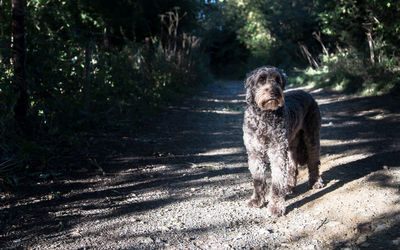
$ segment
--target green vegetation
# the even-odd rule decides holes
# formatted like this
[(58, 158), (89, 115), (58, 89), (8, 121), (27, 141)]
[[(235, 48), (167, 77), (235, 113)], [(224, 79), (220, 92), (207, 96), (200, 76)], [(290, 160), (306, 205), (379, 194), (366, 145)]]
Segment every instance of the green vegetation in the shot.
[[(349, 92), (359, 92), (366, 95), (386, 93), (393, 89), (400, 80), (400, 63), (398, 46), (400, 39), (399, 31), (400, 27), (400, 3), (396, 1), (342, 1), (318, 1), (317, 12), (321, 33), (324, 37), (323, 41), (327, 41), (326, 50), (318, 57), (319, 65), (313, 74), (306, 73), (306, 79), (312, 79), (316, 85), (331, 87)], [(322, 40), (316, 37), (324, 47)]]
[(210, 80), (210, 76), (226, 79), (242, 79), (249, 70), (260, 65), (273, 65), (286, 69), (296, 84), (310, 84), (366, 94), (378, 94), (390, 92), (400, 80), (400, 65), (398, 45), (400, 41), (400, 2), (392, 0), (383, 1), (331, 0), (233, 0), (229, 1), (205, 0), (123, 0), (119, 1), (59, 0), (12, 0), (0, 2), (0, 122), (0, 183), (17, 184), (19, 177), (30, 173), (41, 173), (54, 168), (54, 159), (80, 151), (90, 143), (90, 135), (106, 130), (118, 129), (124, 126), (140, 126), (143, 120), (157, 113), (169, 103), (191, 93)]

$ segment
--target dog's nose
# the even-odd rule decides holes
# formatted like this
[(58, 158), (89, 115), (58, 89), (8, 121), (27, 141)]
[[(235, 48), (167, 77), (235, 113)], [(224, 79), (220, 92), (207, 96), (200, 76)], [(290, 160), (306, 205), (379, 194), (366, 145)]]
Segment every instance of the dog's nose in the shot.
[(271, 91), (271, 95), (275, 97), (279, 97), (280, 93), (278, 89), (272, 89)]

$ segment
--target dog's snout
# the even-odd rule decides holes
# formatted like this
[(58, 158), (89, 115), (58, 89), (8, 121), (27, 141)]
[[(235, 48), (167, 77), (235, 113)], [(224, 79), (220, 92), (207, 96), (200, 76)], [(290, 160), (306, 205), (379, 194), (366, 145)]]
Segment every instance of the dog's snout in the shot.
[(275, 97), (279, 97), (280, 96), (280, 92), (277, 88), (273, 88), (270, 93), (271, 95)]
[(269, 102), (265, 100), (266, 101), (262, 101), (261, 103), (261, 107), (265, 107), (265, 105)]

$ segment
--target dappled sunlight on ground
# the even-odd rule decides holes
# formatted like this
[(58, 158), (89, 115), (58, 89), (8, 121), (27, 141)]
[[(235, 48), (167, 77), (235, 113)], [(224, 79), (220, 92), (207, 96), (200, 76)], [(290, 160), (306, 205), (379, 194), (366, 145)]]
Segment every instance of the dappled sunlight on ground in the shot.
[(223, 148), (215, 150), (207, 151), (209, 152), (200, 153), (197, 155), (206, 155), (204, 156), (211, 155), (224, 155), (238, 153), (245, 153), (245, 151), (243, 147), (237, 147), (235, 148)]
[(384, 246), (390, 249), (399, 237), (400, 207), (400, 134), (394, 133), (400, 126), (398, 109), (388, 97), (353, 97), (318, 89), (308, 88), (320, 104), (322, 116), (321, 143), (321, 171), (326, 187), (312, 191), (308, 187), (308, 170), (304, 167), (299, 168), (298, 183), (295, 193), (287, 197), (287, 215), (276, 220), (268, 217), (266, 208), (256, 209), (246, 207), (246, 201), (251, 196), (252, 184), (242, 137), (243, 110), (245, 106), (243, 84), (238, 82), (221, 82), (206, 88), (203, 92), (162, 114), (141, 131), (122, 132), (99, 140), (98, 144), (105, 148), (105, 154), (97, 157), (99, 171), (94, 174), (79, 173), (76, 179), (39, 184), (41, 195), (9, 202), (0, 207), (0, 211), (14, 215), (20, 226), (9, 230), (6, 240), (14, 247), (25, 246), (44, 249), (65, 248), (81, 248), (93, 246), (106, 246), (112, 248), (186, 248), (214, 249), (259, 247), (270, 248), (307, 248)]

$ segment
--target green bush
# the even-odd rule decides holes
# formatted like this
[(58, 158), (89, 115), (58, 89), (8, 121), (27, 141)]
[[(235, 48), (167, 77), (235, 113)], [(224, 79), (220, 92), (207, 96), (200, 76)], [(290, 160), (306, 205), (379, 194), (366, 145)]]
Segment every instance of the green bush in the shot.
[(325, 87), (349, 93), (359, 93), (365, 95), (374, 95), (387, 93), (392, 90), (400, 79), (400, 72), (398, 67), (395, 66), (400, 64), (393, 59), (385, 58), (378, 62), (373, 64), (362, 55), (351, 53), (340, 53), (330, 55), (329, 57), (325, 56), (322, 57), (322, 66), (318, 69), (308, 68), (303, 71), (299, 71), (293, 74), (290, 81), (298, 85), (307, 84), (319, 87)]
[[(192, 93), (209, 79), (204, 56), (201, 52), (199, 39), (194, 36), (177, 30), (173, 37), (152, 37), (150, 46), (144, 41), (132, 41), (126, 37), (112, 46), (104, 47), (102, 34), (88, 34), (85, 29), (69, 29), (63, 26), (62, 30), (53, 30), (52, 23), (38, 19), (37, 26), (28, 28), (39, 32), (28, 32), (26, 73), (30, 102), (27, 123), (28, 131), (22, 131), (15, 123), (13, 109), (17, 95), (12, 83), (11, 46), (0, 49), (0, 96), (2, 103), (0, 109), (0, 183), (18, 184), (18, 176), (25, 176), (29, 172), (45, 171), (54, 167), (51, 159), (56, 159), (73, 153), (78, 154), (85, 151), (90, 143), (90, 135), (110, 129), (119, 129), (125, 125), (134, 126), (139, 125), (143, 120), (153, 116), (165, 108), (171, 102), (180, 99), (185, 95)], [(172, 41), (178, 44), (175, 48), (166, 45), (165, 41)], [(7, 40), (0, 37), (0, 43)], [(180, 8), (175, 8), (175, 14)], [(27, 25), (34, 26), (29, 21)]]

